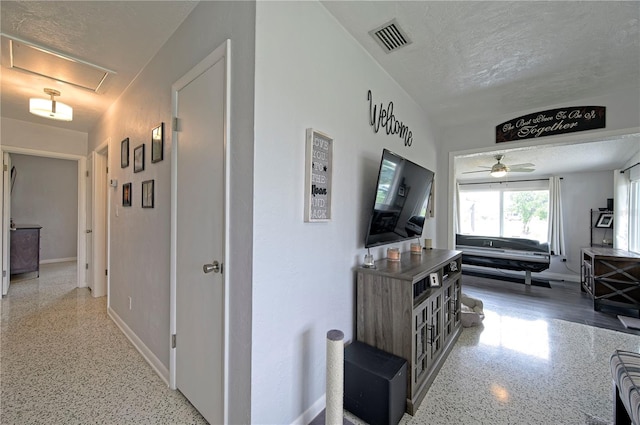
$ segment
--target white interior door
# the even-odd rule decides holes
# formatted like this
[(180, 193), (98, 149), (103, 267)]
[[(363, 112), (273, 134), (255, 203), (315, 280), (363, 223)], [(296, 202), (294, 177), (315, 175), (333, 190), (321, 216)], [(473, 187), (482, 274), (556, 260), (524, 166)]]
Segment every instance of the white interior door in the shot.
[(225, 171), (227, 103), (227, 76), (226, 53), (229, 44), (225, 44), (174, 85), (174, 108), (179, 124), (174, 138), (175, 192), (174, 206), (175, 222), (175, 247), (176, 347), (175, 352), (176, 366), (175, 385), (210, 423), (225, 423), (225, 374), (225, 279), (223, 273), (225, 258)]
[(92, 214), (92, 252), (93, 256), (90, 266), (93, 265), (92, 271), (92, 296), (97, 297), (105, 296), (107, 293), (107, 278), (106, 271), (107, 267), (106, 256), (106, 223), (107, 171), (107, 158), (103, 153), (96, 152), (92, 153), (93, 161), (92, 185), (93, 187)]
[(3, 196), (2, 233), (2, 296), (7, 295), (10, 284), (10, 230), (11, 202), (11, 169), (12, 167), (10, 154), (5, 152), (3, 155), (3, 162), (4, 166), (3, 173)]
[(93, 187), (94, 161), (95, 153), (92, 152), (87, 158), (87, 173), (86, 196), (86, 223), (85, 236), (86, 264), (85, 266), (86, 270), (85, 274), (87, 282), (87, 285), (92, 292), (94, 291), (94, 281), (93, 246)]

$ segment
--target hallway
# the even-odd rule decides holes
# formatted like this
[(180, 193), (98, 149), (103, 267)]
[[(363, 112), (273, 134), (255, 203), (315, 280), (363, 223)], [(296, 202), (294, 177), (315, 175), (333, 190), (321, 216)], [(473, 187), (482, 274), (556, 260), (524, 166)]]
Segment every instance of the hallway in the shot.
[(169, 389), (106, 314), (106, 297), (93, 298), (87, 288), (76, 288), (76, 262), (68, 262), (42, 265), (40, 278), (12, 282), (8, 296), (2, 300), (1, 311), (0, 364), (1, 374), (0, 424), (130, 424), (134, 423), (155, 424), (202, 424), (206, 422), (180, 393)]

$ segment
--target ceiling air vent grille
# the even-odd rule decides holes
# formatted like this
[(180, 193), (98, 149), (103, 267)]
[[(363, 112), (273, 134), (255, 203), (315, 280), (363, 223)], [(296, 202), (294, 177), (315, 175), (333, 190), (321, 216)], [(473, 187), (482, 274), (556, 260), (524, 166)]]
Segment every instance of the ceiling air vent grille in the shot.
[(410, 39), (398, 24), (396, 19), (394, 19), (381, 26), (369, 32), (369, 33), (383, 49), (387, 53), (397, 50), (413, 42)]

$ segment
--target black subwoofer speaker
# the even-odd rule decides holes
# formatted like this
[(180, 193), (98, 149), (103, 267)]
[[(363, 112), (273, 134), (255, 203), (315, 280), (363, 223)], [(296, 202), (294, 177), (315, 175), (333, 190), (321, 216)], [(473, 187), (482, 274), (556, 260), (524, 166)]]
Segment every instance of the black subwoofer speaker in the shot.
[(344, 407), (355, 415), (372, 425), (397, 425), (405, 412), (407, 391), (407, 363), (405, 359), (360, 342), (356, 341), (345, 347), (344, 360)]

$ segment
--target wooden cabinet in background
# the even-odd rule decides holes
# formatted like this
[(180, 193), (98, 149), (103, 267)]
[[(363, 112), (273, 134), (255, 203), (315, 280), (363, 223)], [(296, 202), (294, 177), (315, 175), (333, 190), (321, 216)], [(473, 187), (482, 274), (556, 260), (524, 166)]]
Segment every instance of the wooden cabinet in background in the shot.
[(640, 310), (640, 255), (629, 251), (609, 248), (585, 248), (581, 249), (582, 273), (582, 289), (592, 297), (595, 310), (599, 310), (602, 305)]
[(31, 272), (37, 272), (39, 277), (40, 243), (40, 232), (41, 226), (35, 225), (18, 225), (15, 229), (11, 229), (10, 234), (10, 273), (15, 274)]
[[(403, 253), (400, 261), (380, 260), (375, 263), (376, 268), (357, 268), (357, 340), (404, 358), (408, 364), (407, 412), (413, 415), (424, 398), (430, 386), (461, 332), (461, 251), (433, 249), (423, 250), (421, 254)], [(430, 284), (432, 275), (437, 276), (438, 287)]]

